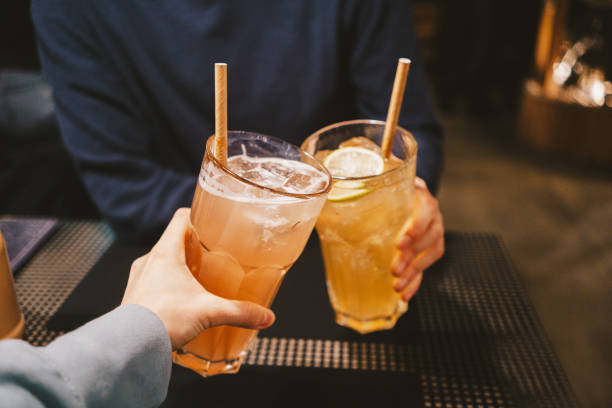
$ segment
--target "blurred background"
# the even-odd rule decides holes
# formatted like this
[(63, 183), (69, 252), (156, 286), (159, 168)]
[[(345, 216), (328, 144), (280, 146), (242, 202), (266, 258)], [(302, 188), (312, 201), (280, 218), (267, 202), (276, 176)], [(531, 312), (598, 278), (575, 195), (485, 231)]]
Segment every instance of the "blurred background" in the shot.
[[(612, 328), (609, 315), (612, 310), (612, 0), (516, 0), (510, 3), (490, 0), (414, 0), (413, 17), (433, 95), (445, 133), (445, 166), (439, 197), (448, 230), (496, 232), (507, 246), (582, 407), (612, 407)], [(3, 0), (0, 6), (0, 199), (0, 214), (48, 215), (93, 218), (99, 216), (75, 173), (70, 159), (62, 146), (54, 116), (51, 90), (41, 77), (27, 0)]]

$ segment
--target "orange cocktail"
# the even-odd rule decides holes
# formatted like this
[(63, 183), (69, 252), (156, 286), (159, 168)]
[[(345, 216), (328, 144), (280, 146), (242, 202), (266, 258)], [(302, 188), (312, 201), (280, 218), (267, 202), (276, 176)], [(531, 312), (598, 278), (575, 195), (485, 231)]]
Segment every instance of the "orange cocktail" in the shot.
[(398, 319), (407, 309), (407, 304), (393, 288), (395, 278), (391, 275), (391, 263), (397, 252), (395, 245), (399, 233), (412, 213), (416, 164), (417, 145), (411, 134), (403, 128), (397, 127), (393, 153), (387, 158), (382, 156), (380, 146), (385, 123), (371, 120), (356, 120), (331, 125), (313, 134), (302, 144), (302, 148), (322, 160), (329, 169), (333, 177), (332, 189), (316, 224), (316, 228), (320, 239), (326, 274), (329, 298), (335, 313), (337, 323), (363, 333), (392, 328)]

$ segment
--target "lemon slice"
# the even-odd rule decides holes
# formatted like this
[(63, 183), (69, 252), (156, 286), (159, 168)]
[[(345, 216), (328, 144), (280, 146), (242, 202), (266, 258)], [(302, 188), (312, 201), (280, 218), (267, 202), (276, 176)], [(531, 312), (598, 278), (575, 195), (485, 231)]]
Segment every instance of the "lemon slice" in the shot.
[(340, 177), (362, 177), (378, 175), (382, 173), (384, 169), (384, 163), (383, 158), (374, 151), (360, 147), (346, 147), (335, 150), (324, 159), (324, 164), (333, 176)]
[[(324, 159), (324, 164), (333, 176), (340, 177), (361, 177), (377, 175), (382, 173), (384, 169), (384, 162), (381, 156), (371, 150), (360, 147), (346, 147), (335, 150)], [(337, 202), (357, 199), (371, 192), (372, 191), (364, 187), (364, 183), (354, 180), (334, 180), (331, 191), (328, 195), (328, 200)]]
[(331, 190), (328, 195), (327, 200), (335, 202), (339, 202), (353, 200), (361, 197), (370, 193), (372, 190), (364, 188), (356, 189), (347, 189), (340, 186), (333, 185)]

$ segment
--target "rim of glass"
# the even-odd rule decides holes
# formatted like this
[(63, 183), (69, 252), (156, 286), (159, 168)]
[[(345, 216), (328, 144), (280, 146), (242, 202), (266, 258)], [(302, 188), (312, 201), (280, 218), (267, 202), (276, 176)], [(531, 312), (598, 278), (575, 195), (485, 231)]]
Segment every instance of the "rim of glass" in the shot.
[(287, 144), (294, 146), (298, 151), (311, 159), (314, 163), (318, 164), (318, 168), (309, 163), (304, 163), (324, 172), (327, 177), (327, 182), (324, 189), (313, 193), (293, 193), (261, 185), (242, 177), (225, 166), (216, 158), (211, 149), (214, 139), (214, 134), (207, 139), (206, 145), (205, 154), (216, 166), (220, 168), (226, 173), (239, 181), (251, 186), (278, 194), (283, 196), (303, 199), (312, 198), (328, 193), (331, 189), (331, 184), (332, 177), (327, 168), (318, 160), (312, 155), (299, 147), (279, 138), (256, 132), (242, 131), (238, 131), (228, 130), (228, 137), (233, 134), (252, 134), (269, 138)]
[[(306, 140), (318, 136), (322, 133), (327, 132), (333, 129), (349, 125), (360, 124), (369, 124), (385, 126), (387, 122), (371, 119), (357, 119), (335, 123), (324, 127), (311, 134)], [(410, 159), (402, 160), (402, 165), (377, 175), (355, 177), (337, 176), (331, 175), (332, 179), (338, 180), (359, 181), (366, 181), (371, 180), (392, 174), (406, 167)], [(416, 147), (417, 145), (416, 141), (412, 133), (401, 126), (397, 125), (395, 130), (399, 129), (407, 135), (410, 140)], [(414, 155), (416, 158), (416, 150)]]

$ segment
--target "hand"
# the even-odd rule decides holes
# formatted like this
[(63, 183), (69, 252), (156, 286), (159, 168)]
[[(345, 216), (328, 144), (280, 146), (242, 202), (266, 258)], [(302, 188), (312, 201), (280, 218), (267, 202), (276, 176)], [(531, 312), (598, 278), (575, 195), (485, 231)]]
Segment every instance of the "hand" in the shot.
[(213, 295), (201, 286), (188, 269), (185, 258), (185, 240), (189, 231), (189, 209), (183, 208), (177, 211), (158, 242), (149, 253), (135, 260), (132, 265), (122, 304), (139, 304), (153, 311), (163, 322), (169, 335), (173, 350), (181, 347), (205, 329), (221, 325), (232, 325), (250, 329), (262, 329), (270, 326), (275, 318), (272, 311), (254, 303), (243, 301), (229, 300)]
[(423, 271), (441, 258), (444, 252), (444, 232), (443, 219), (436, 199), (432, 196), (423, 180), (417, 177), (415, 183), (415, 207), (412, 215), (405, 225), (396, 242), (396, 246), (399, 251), (392, 263), (391, 270), (392, 274), (397, 277), (394, 287), (395, 292), (402, 293), (402, 300), (407, 301), (414, 296), (418, 290), (423, 278)]

